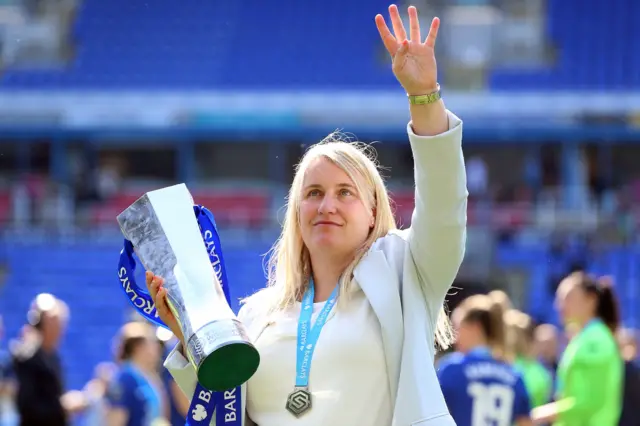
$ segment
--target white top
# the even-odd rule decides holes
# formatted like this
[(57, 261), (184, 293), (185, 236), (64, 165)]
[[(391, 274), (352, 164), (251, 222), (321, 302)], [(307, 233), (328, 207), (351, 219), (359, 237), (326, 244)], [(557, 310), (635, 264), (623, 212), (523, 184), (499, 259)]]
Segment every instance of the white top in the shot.
[[(391, 424), (393, 412), (379, 322), (362, 290), (358, 287), (350, 296), (347, 304), (336, 305), (321, 332), (311, 363), (309, 389), (312, 394), (312, 408), (297, 419), (285, 407), (288, 395), (293, 391), (295, 382), (297, 329), (301, 303), (273, 317), (255, 343), (261, 355), (260, 367), (247, 384), (247, 414), (259, 426), (306, 426), (349, 425), (386, 426)], [(314, 303), (313, 324), (325, 303)]]

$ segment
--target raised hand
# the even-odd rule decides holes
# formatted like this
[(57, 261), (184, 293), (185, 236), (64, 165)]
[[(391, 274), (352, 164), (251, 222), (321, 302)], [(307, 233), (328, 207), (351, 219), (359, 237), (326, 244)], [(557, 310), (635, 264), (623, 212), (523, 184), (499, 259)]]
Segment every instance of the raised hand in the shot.
[(164, 282), (163, 278), (148, 271), (145, 274), (147, 288), (154, 301), (157, 312), (160, 318), (170, 329), (183, 345), (185, 342), (180, 327), (175, 317), (169, 308), (166, 300), (167, 292), (162, 286)]
[(409, 21), (409, 38), (402, 22), (397, 6), (391, 4), (389, 12), (393, 30), (393, 34), (387, 25), (383, 16), (379, 14), (374, 18), (382, 40), (393, 60), (393, 71), (397, 79), (409, 95), (423, 95), (431, 93), (437, 90), (437, 68), (434, 50), (440, 21), (436, 16), (432, 21), (429, 33), (423, 43), (421, 39), (419, 22), (416, 8), (412, 6), (408, 7)]

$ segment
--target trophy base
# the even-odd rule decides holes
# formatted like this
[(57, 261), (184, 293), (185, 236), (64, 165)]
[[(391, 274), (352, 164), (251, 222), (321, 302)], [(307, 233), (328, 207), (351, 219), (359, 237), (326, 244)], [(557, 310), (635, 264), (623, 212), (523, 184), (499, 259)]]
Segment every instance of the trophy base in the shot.
[(197, 371), (198, 382), (207, 390), (219, 392), (234, 388), (248, 381), (258, 368), (260, 360), (259, 353), (250, 341), (242, 323), (236, 319), (225, 319), (212, 322), (197, 330), (187, 341), (187, 351), (191, 356)]

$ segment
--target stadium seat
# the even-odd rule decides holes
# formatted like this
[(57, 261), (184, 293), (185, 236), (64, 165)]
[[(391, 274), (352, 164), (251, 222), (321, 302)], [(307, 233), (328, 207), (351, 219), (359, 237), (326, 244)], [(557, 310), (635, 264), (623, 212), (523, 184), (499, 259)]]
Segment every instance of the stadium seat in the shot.
[[(141, 2), (85, 0), (80, 4), (72, 34), (76, 55), (66, 69), (47, 70), (7, 69), (0, 80), (0, 87), (6, 89), (67, 89), (138, 90), (171, 89), (193, 90), (212, 89), (230, 90), (241, 88), (249, 90), (336, 89), (384, 89), (397, 87), (371, 17), (386, 10), (388, 0), (301, 2), (286, 0), (276, 9), (268, 2), (257, 0), (231, 1), (146, 3)], [(636, 22), (640, 12), (640, 3), (633, 0), (617, 0), (610, 2), (594, 0), (548, 0), (546, 16), (546, 35), (556, 54), (555, 62), (547, 67), (514, 69), (498, 67), (488, 72), (489, 87), (499, 90), (627, 90), (640, 88), (640, 27)], [(598, 22), (598, 37), (594, 35), (593, 22)]]
[[(640, 3), (633, 0), (617, 0), (610, 2), (595, 0), (571, 1), (562, 0), (548, 0), (547, 5), (547, 23), (546, 32), (552, 48), (556, 51), (556, 58), (552, 65), (538, 69), (522, 69), (496, 68), (489, 75), (490, 88), (501, 90), (566, 90), (585, 91), (604, 90), (621, 91), (635, 89), (640, 89), (640, 57), (637, 53), (640, 49), (640, 27), (636, 24), (640, 13)], [(597, 22), (598, 29), (594, 30), (594, 22)]]
[[(249, 0), (238, 2), (213, 1), (188, 3), (178, 2), (146, 3), (117, 0), (106, 2), (98, 0), (84, 0), (79, 7), (73, 33), (76, 56), (66, 70), (6, 70), (1, 81), (3, 88), (76, 89), (99, 88), (105, 90), (136, 89), (232, 89), (240, 87), (249, 89), (334, 88), (372, 88), (396, 85), (372, 21), (374, 14), (386, 10), (387, 2), (382, 0), (347, 3), (333, 0), (317, 3), (286, 1), (276, 9), (268, 2)], [(329, 31), (331, 27), (342, 29)]]
[(10, 219), (11, 215), (11, 195), (9, 191), (0, 189), (0, 225)]
[[(269, 216), (271, 199), (268, 193), (254, 190), (242, 191), (237, 190), (232, 192), (220, 191), (198, 191), (193, 193), (194, 202), (209, 208), (215, 216), (217, 222), (224, 225), (255, 228), (266, 224)], [(92, 207), (90, 215), (91, 222), (98, 225), (103, 224), (114, 224), (117, 216), (139, 198), (146, 191), (140, 190), (129, 192), (125, 191), (114, 196), (105, 201)]]
[[(0, 311), (4, 318), (9, 339), (15, 337), (26, 320), (26, 314), (30, 301), (40, 292), (52, 292), (69, 305), (71, 315), (69, 327), (62, 346), (62, 359), (64, 360), (68, 387), (79, 389), (90, 379), (96, 363), (113, 359), (112, 339), (122, 323), (129, 318), (131, 310), (130, 305), (122, 291), (116, 273), (117, 259), (121, 246), (120, 238), (114, 238), (113, 243), (50, 243), (46, 244), (15, 241), (0, 247), (3, 259), (7, 263), (9, 274), (0, 298)], [(265, 285), (261, 256), (269, 247), (253, 245), (240, 249), (225, 248), (225, 255), (231, 292), (231, 307), (237, 312), (239, 308), (239, 300)], [(137, 271), (139, 282), (144, 286), (141, 266)]]

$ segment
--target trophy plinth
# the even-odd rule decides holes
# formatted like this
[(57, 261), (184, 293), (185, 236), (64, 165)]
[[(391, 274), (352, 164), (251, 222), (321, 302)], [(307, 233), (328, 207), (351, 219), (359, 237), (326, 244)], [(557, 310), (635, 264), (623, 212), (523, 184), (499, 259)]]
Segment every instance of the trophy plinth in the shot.
[(249, 341), (242, 323), (236, 319), (222, 319), (210, 323), (195, 332), (186, 342), (187, 350), (193, 364), (197, 366), (198, 380), (205, 388), (216, 391), (227, 390), (247, 381), (255, 372), (259, 364), (259, 355), (257, 350)]

